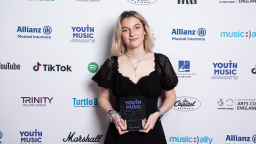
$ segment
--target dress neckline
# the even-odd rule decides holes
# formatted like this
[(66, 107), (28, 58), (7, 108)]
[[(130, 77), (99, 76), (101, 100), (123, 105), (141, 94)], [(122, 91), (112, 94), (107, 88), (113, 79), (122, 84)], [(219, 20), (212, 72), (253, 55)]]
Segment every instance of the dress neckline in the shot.
[(155, 72), (156, 72), (156, 54), (154, 51), (154, 70), (152, 71), (147, 75), (143, 76), (140, 78), (139, 79), (137, 82), (138, 83), (134, 83), (128, 76), (125, 76), (121, 73), (120, 73), (118, 69), (119, 69), (118, 56), (116, 56), (117, 70), (116, 68), (117, 73), (121, 75), (123, 77), (129, 80), (132, 84), (137, 85), (138, 85), (139, 82), (144, 78), (148, 77)]

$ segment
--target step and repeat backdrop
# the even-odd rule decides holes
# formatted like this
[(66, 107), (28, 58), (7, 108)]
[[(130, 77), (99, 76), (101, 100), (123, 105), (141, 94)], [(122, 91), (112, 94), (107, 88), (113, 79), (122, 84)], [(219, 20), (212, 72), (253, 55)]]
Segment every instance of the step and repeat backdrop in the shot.
[[(255, 92), (256, 72), (256, 0), (250, 0), (11, 0), (0, 0), (0, 111), (0, 144), (53, 144), (76, 143), (104, 143), (109, 121), (106, 114), (100, 109), (98, 101), (99, 86), (91, 79), (111, 53), (110, 51), (115, 22), (120, 14), (126, 10), (135, 10), (142, 14), (149, 23), (151, 31), (156, 39), (156, 44), (153, 51), (168, 56), (179, 78), (179, 82), (176, 91), (177, 99), (173, 108), (164, 115), (162, 122), (168, 144), (256, 144), (256, 96)], [(163, 99), (159, 98), (159, 107)], [(115, 97), (111, 96), (114, 102)]]

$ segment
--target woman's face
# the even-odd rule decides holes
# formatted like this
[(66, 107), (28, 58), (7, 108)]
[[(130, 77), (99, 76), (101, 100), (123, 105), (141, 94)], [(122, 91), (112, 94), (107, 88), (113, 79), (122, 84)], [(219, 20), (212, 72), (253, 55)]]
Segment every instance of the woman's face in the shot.
[(121, 25), (122, 30), (122, 34), (121, 36), (123, 41), (129, 49), (130, 48), (136, 48), (143, 45), (144, 36), (146, 35), (146, 31), (145, 33), (143, 25), (139, 19), (134, 17), (129, 17), (131, 18), (126, 18), (122, 20)]

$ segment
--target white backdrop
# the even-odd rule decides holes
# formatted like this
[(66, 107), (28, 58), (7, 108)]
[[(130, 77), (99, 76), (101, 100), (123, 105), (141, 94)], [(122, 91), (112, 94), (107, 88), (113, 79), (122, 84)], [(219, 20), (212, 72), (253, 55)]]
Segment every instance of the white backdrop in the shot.
[[(256, 2), (238, 0), (234, 1), (214, 0), (196, 0), (196, 4), (178, 4), (178, 0), (144, 0), (153, 4), (132, 4), (137, 1), (129, 0), (50, 0), (0, 0), (0, 106), (1, 110), (0, 123), (0, 144), (18, 144), (22, 143), (31, 144), (26, 140), (35, 140), (42, 144), (55, 144), (64, 143), (70, 133), (76, 132), (71, 140), (76, 141), (78, 136), (95, 138), (96, 143), (103, 143), (105, 138), (108, 124), (107, 116), (93, 100), (97, 98), (99, 89), (96, 83), (91, 80), (96, 71), (87, 68), (94, 68), (96, 64), (88, 65), (93, 62), (97, 64), (99, 68), (110, 54), (111, 41), (114, 29), (114, 25), (119, 15), (126, 10), (135, 10), (142, 14), (148, 21), (157, 40), (154, 52), (162, 53), (168, 56), (175, 70), (179, 76), (179, 82), (176, 88), (177, 102), (183, 105), (195, 102), (195, 106), (177, 106), (166, 113), (162, 119), (165, 135), (168, 143), (174, 143), (241, 144), (251, 144), (256, 143), (255, 136), (256, 103), (255, 86), (256, 74), (252, 74), (252, 69), (256, 67), (255, 53), (256, 35)], [(73, 33), (81, 33), (77, 31), (73, 32), (72, 27), (90, 27), (90, 30), (82, 33), (90, 34), (91, 38), (73, 38)], [(174, 29), (179, 29), (195, 31), (195, 35), (173, 34)], [(214, 74), (214, 70), (235, 70), (235, 74)], [(4, 69), (7, 63), (21, 65), (19, 70)], [(233, 137), (245, 137), (248, 141), (232, 141)], [(67, 71), (57, 71), (57, 65), (66, 66)], [(205, 40), (176, 40), (181, 38), (201, 38)], [(199, 28), (204, 28), (204, 36), (196, 34)], [(232, 63), (231, 68), (220, 67), (225, 63)], [(27, 32), (21, 27), (34, 28), (33, 32)], [(74, 104), (74, 99), (82, 101), (83, 105)], [(230, 37), (221, 37), (221, 32), (226, 32)], [(224, 79), (228, 76), (238, 76), (237, 79)], [(48, 71), (48, 65), (55, 66), (53, 71)], [(220, 79), (212, 79), (213, 76), (221, 76)], [(41, 64), (37, 71), (37, 61)], [(239, 37), (235, 37), (235, 32), (239, 33)], [(182, 71), (182, 65), (188, 72)], [(38, 38), (24, 38), (29, 36)], [(27, 135), (30, 131), (32, 136)], [(181, 63), (187, 61), (186, 65)]]

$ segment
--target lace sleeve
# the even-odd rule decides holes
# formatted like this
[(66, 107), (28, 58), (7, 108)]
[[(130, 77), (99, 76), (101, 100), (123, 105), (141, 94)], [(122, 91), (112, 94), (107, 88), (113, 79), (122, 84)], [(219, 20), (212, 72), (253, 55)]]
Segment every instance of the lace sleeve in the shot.
[(167, 91), (168, 91), (176, 87), (178, 83), (178, 78), (176, 74), (168, 57), (162, 54), (158, 54), (159, 66), (159, 74), (161, 82), (162, 88), (163, 89)]
[(114, 60), (112, 56), (111, 58), (106, 60), (102, 66), (98, 71), (92, 78), (92, 80), (96, 82), (97, 83), (99, 87), (110, 88), (112, 88), (114, 83), (114, 79), (113, 81), (114, 75)]

